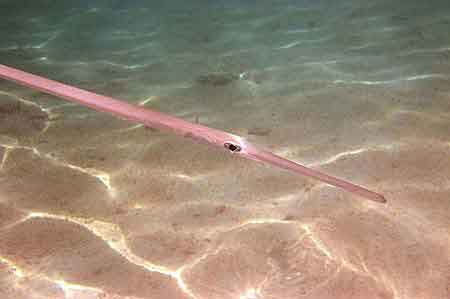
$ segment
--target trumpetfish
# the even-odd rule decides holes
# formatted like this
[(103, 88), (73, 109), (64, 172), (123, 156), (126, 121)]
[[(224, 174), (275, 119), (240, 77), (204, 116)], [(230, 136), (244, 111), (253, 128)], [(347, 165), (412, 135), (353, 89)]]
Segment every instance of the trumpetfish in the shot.
[(16, 83), (90, 108), (102, 112), (109, 113), (117, 117), (142, 124), (148, 127), (171, 132), (177, 135), (190, 138), (197, 142), (205, 143), (211, 146), (225, 150), (237, 156), (274, 166), (308, 177), (315, 179), (373, 201), (384, 203), (387, 202), (383, 195), (356, 184), (327, 174), (282, 157), (250, 143), (243, 137), (196, 123), (192, 123), (182, 119), (106, 96), (98, 94), (72, 86), (0, 64), (0, 77)]

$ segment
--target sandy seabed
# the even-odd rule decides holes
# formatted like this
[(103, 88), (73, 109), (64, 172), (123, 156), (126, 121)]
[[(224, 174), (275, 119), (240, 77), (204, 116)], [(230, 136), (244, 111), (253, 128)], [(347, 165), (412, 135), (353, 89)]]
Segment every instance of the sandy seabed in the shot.
[[(239, 62), (209, 69), (193, 68), (201, 62), (179, 64), (180, 76), (189, 75), (187, 80), (166, 77), (169, 67), (162, 62), (148, 65), (117, 64), (95, 57), (89, 62), (61, 62), (55, 53), (65, 38), (51, 35), (40, 48), (1, 48), (2, 57), (11, 57), (12, 66), (29, 68), (40, 74), (174, 115), (240, 135), (285, 157), (361, 185), (385, 195), (387, 204), (370, 202), (319, 182), (229, 155), (192, 142), (83, 108), (43, 94), (0, 81), (0, 298), (73, 299), (171, 299), (184, 298), (203, 299), (378, 298), (407, 299), (425, 298), (450, 299), (450, 72), (449, 47), (441, 44), (429, 46), (425, 28), (421, 41), (414, 45), (409, 34), (388, 44), (373, 39), (319, 38), (315, 41), (296, 36), (316, 30), (329, 37), (330, 23), (321, 29), (320, 22), (307, 29), (273, 29), (283, 40), (273, 40), (270, 50), (257, 43), (270, 43), (265, 39), (248, 41), (260, 47), (258, 51), (238, 49), (224, 53)], [(369, 31), (371, 37), (409, 29), (410, 24)], [(273, 25), (255, 17), (251, 27), (257, 32)], [(168, 60), (183, 61), (191, 59), (188, 54), (175, 54)], [(257, 66), (256, 60), (267, 59), (274, 65)], [(377, 21), (364, 16), (354, 22)], [(133, 51), (139, 51), (144, 46), (138, 43)], [(400, 15), (394, 22), (406, 22)], [(273, 60), (282, 55), (287, 61)], [(332, 53), (345, 52), (342, 58)]]

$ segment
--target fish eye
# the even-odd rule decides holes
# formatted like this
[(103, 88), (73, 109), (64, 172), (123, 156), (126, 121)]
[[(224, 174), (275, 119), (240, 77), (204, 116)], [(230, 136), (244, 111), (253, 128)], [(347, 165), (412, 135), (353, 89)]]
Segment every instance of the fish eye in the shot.
[(241, 147), (238, 145), (228, 142), (226, 142), (225, 144), (224, 142), (224, 147), (230, 151), (233, 152), (237, 152), (241, 151)]

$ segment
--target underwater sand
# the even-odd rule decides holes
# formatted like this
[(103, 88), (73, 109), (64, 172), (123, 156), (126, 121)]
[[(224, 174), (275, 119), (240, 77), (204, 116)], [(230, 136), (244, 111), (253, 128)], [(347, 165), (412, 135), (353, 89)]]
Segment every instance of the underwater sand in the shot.
[(285, 157), (364, 186), (385, 195), (388, 204), (372, 203), (330, 186), (271, 167), (238, 158), (180, 138), (118, 119), (0, 80), (0, 298), (100, 299), (177, 298), (211, 299), (378, 298), (406, 299), (425, 298), (450, 299), (450, 34), (450, 5), (445, 1), (411, 1), (401, 6), (384, 0), (362, 1), (260, 1), (257, 6), (249, 1), (177, 1), (143, 7), (138, 1), (91, 1), (85, 4), (24, 4), (19, 1), (3, 1), (0, 5), (0, 63), (21, 69), (240, 135)]

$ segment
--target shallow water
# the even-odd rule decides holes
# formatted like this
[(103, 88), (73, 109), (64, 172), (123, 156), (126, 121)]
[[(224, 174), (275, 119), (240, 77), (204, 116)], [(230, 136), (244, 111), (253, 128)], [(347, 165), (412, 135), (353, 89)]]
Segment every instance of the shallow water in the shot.
[(55, 4), (51, 1), (0, 1), (0, 63), (240, 135), (283, 156), (375, 190), (386, 196), (388, 204), (372, 203), (335, 188), (278, 169), (246, 161), (169, 134), (156, 131), (103, 114), (0, 80), (0, 298), (195, 298), (199, 299), (316, 298), (450, 298), (450, 83), (450, 6), (447, 1), (409, 1), (404, 6), (386, 1), (257, 1), (198, 1), (143, 4), (139, 1), (79, 1), (75, 4)]

